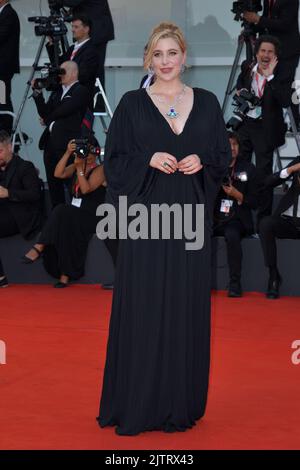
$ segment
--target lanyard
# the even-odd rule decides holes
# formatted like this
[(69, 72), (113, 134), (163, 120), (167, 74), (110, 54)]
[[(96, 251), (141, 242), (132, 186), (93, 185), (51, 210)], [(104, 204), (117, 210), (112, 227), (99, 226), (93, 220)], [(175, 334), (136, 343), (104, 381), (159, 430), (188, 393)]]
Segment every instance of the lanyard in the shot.
[(267, 80), (268, 79), (264, 78), (261, 88), (260, 89), (259, 82), (259, 74), (256, 72), (255, 78), (256, 80), (258, 92), (259, 98), (261, 98), (263, 96), (264, 90)]

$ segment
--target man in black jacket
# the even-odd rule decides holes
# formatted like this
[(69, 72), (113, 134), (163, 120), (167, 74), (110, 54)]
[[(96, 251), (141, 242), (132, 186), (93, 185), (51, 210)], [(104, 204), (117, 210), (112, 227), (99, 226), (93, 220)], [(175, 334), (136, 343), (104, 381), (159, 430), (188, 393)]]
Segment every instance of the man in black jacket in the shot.
[[(260, 99), (261, 104), (250, 110), (238, 130), (241, 142), (241, 154), (251, 162), (253, 150), (255, 152), (257, 172), (261, 188), (266, 177), (272, 173), (274, 149), (283, 145), (285, 141), (286, 126), (284, 121), (282, 108), (289, 106), (290, 94), (289, 81), (286, 72), (278, 61), (279, 49), (279, 44), (277, 39), (270, 36), (261, 36), (255, 43), (256, 64), (244, 61), (242, 65), (242, 70), (237, 82), (237, 90), (246, 89)], [(261, 196), (257, 219), (258, 230), (260, 221), (263, 216), (271, 214), (272, 209), (273, 191), (268, 188)]]
[[(36, 234), (40, 227), (41, 219), (41, 188), (39, 179), (36, 170), (31, 162), (25, 161), (18, 156), (13, 154), (11, 142), (9, 135), (3, 129), (0, 133), (0, 238), (6, 237), (21, 233), (23, 237), (27, 239), (31, 238)], [(2, 263), (0, 258), (0, 287), (6, 287), (8, 284), (3, 268)]]
[(279, 296), (279, 289), (281, 281), (281, 277), (278, 270), (277, 261), (276, 238), (300, 239), (300, 155), (284, 169), (270, 176), (266, 181), (266, 185), (274, 187), (279, 185), (292, 178), (292, 183), (288, 191), (281, 199), (273, 215), (265, 218), (261, 221), (260, 238), (265, 260), (265, 264), (269, 269), (269, 278), (266, 296), (271, 299), (277, 299)]
[[(93, 102), (95, 82), (97, 76), (99, 59), (96, 47), (92, 43), (90, 36), (91, 26), (91, 22), (87, 17), (78, 15), (73, 17), (72, 24), (72, 31), (74, 43), (66, 52), (59, 57), (59, 64), (71, 60), (77, 63), (79, 70), (78, 80), (82, 85), (86, 86), (89, 92), (89, 108), (93, 110)], [(46, 45), (51, 63), (54, 63), (54, 48), (51, 41)]]
[[(66, 61), (61, 66), (66, 72), (61, 78), (61, 85), (58, 91), (52, 92), (46, 104), (41, 90), (34, 89), (33, 95), (42, 124), (47, 126), (41, 137), (39, 145), (40, 149), (44, 150), (44, 162), (51, 201), (53, 207), (61, 203), (65, 203), (64, 185), (62, 180), (54, 177), (54, 171), (57, 164), (63, 154), (68, 143), (72, 138), (81, 138), (81, 127), (84, 115), (87, 109), (89, 98), (88, 90), (78, 82), (78, 67), (76, 63), (71, 61)], [(35, 80), (32, 81), (33, 89)]]
[(228, 131), (229, 140), (231, 145), (232, 156), (232, 160), (228, 169), (228, 174), (223, 181), (222, 188), (219, 193), (216, 200), (214, 215), (214, 235), (219, 236), (225, 236), (227, 247), (227, 257), (228, 261), (230, 278), (228, 294), (229, 297), (241, 297), (242, 293), (241, 284), (241, 276), (242, 254), (241, 239), (247, 235), (251, 235), (254, 231), (252, 214), (251, 210), (256, 209), (258, 202), (258, 192), (255, 166), (243, 159), (239, 152), (239, 140), (238, 135)]
[[(8, 111), (12, 112), (13, 108), (11, 100), (11, 81), (15, 73), (19, 73), (19, 48), (20, 26), (18, 15), (8, 2), (8, 0), (0, 0), (0, 111)], [(11, 131), (13, 123), (13, 118), (8, 115), (4, 115), (0, 114), (0, 129), (5, 129), (9, 134)]]
[[(262, 17), (252, 12), (246, 12), (243, 17), (249, 22), (257, 25), (256, 29), (261, 34), (269, 34), (276, 37), (280, 41), (282, 50), (280, 61), (288, 76), (291, 88), (294, 80), (296, 69), (299, 61), (300, 49), (300, 38), (298, 20), (299, 0), (264, 0), (264, 5)], [(299, 105), (291, 105), (296, 123), (299, 126)]]
[(105, 83), (104, 72), (104, 67), (107, 44), (109, 41), (114, 39), (114, 27), (110, 10), (109, 5), (107, 0), (49, 0), (49, 5), (72, 7), (72, 15), (86, 15), (92, 22), (92, 33), (91, 35), (93, 44), (97, 47), (99, 61), (98, 74), (103, 88)]

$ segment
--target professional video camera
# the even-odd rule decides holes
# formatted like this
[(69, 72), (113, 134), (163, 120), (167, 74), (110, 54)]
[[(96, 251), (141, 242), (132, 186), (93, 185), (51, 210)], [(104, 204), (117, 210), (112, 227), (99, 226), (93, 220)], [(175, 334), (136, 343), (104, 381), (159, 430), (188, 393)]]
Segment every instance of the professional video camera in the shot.
[(234, 131), (236, 131), (243, 121), (245, 117), (249, 110), (253, 109), (256, 107), (261, 105), (261, 99), (257, 97), (252, 93), (245, 89), (241, 89), (239, 95), (236, 94), (233, 98), (233, 105), (237, 109), (233, 111), (234, 115), (226, 124), (226, 128), (230, 128)]
[(45, 89), (48, 91), (53, 91), (57, 90), (60, 86), (61, 82), (61, 76), (66, 73), (65, 69), (53, 66), (50, 64), (46, 64), (42, 67), (36, 68), (41, 71), (41, 76), (35, 79), (33, 89), (40, 90)]
[(257, 13), (262, 10), (261, 0), (239, 0), (233, 2), (232, 8), (231, 12), (235, 14), (234, 20), (237, 21), (243, 21), (243, 16), (242, 16), (245, 11), (253, 12)]
[(86, 159), (90, 153), (99, 157), (101, 153), (101, 147), (97, 146), (91, 144), (89, 138), (84, 138), (82, 139), (74, 139), (74, 143), (76, 144), (76, 148), (74, 152), (78, 158), (82, 159)]
[(62, 17), (58, 15), (52, 15), (48, 17), (44, 16), (39, 16), (29, 17), (27, 21), (36, 23), (34, 30), (36, 36), (52, 36), (50, 37), (61, 36), (67, 34), (68, 30), (66, 26)]

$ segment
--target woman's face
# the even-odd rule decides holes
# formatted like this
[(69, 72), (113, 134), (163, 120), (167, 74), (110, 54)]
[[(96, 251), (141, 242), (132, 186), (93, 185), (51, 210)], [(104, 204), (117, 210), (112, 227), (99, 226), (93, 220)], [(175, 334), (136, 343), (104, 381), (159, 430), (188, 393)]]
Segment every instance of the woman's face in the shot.
[(87, 164), (90, 165), (94, 164), (96, 161), (96, 156), (93, 154), (89, 153), (87, 159)]
[(154, 49), (152, 58), (151, 65), (156, 76), (156, 78), (166, 81), (170, 81), (176, 78), (180, 75), (182, 66), (185, 62), (186, 58), (186, 53), (182, 52), (178, 44), (174, 39), (170, 38), (165, 38), (158, 41)]

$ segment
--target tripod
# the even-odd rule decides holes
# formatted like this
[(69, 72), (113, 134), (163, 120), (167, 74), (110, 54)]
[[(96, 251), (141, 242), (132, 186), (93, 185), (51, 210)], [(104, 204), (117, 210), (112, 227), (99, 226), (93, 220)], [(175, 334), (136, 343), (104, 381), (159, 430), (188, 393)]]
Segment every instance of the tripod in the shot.
[[(14, 121), (12, 131), (12, 138), (13, 144), (15, 141), (15, 135), (17, 131), (22, 114), (23, 113), (27, 98), (31, 87), (31, 83), (35, 73), (39, 68), (38, 66), (42, 51), (45, 44), (46, 35), (42, 35), (40, 42), (31, 70), (26, 86), (23, 97)], [(58, 67), (59, 65), (59, 45), (64, 53), (68, 47), (68, 40), (66, 34), (62, 34), (53, 37), (54, 47), (54, 58), (55, 66)]]
[(242, 31), (238, 38), (238, 45), (234, 60), (229, 79), (226, 90), (222, 107), (223, 116), (227, 106), (228, 100), (234, 89), (233, 85), (240, 59), (243, 49), (244, 45), (246, 45), (246, 58), (248, 61), (252, 61), (254, 57), (254, 45), (256, 38), (256, 34), (253, 30), (250, 24), (246, 22), (243, 22), (245, 27)]

